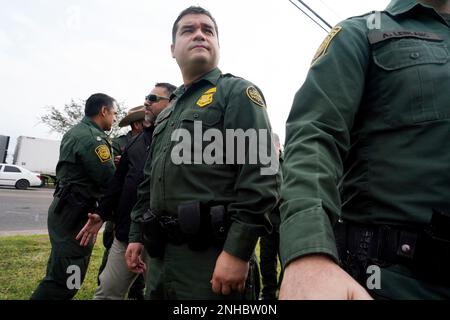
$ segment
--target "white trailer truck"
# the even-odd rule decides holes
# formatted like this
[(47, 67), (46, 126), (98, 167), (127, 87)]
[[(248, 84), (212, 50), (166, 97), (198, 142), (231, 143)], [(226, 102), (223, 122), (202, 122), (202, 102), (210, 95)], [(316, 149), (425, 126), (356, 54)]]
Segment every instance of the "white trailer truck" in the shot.
[(33, 137), (22, 136), (18, 137), (13, 160), (13, 164), (23, 167), (31, 171), (39, 173), (45, 178), (46, 176), (55, 177), (56, 166), (59, 158), (60, 141), (39, 138)]

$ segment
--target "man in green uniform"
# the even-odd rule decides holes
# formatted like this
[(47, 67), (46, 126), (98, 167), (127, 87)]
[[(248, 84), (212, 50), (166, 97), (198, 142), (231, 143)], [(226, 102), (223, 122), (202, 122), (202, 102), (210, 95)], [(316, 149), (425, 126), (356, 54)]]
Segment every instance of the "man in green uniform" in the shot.
[(56, 168), (57, 185), (52, 203), (49, 208), (48, 217), (48, 229), (52, 248), (48, 262), (46, 275), (33, 294), (31, 299), (70, 299), (74, 297), (81, 285), (84, 279), (93, 247), (92, 243), (83, 248), (76, 239), (78, 233), (87, 221), (88, 213), (92, 211), (108, 182), (112, 178), (115, 169), (112, 156), (110, 144), (104, 131), (109, 131), (116, 118), (117, 110), (117, 105), (114, 99), (104, 94), (94, 94), (86, 100), (85, 116), (80, 123), (71, 128), (64, 136), (61, 142), (59, 161)]
[[(258, 89), (248, 81), (229, 74), (224, 74), (217, 68), (219, 55), (217, 25), (209, 12), (199, 7), (190, 7), (182, 12), (175, 21), (173, 28), (172, 54), (181, 69), (184, 84), (173, 93), (169, 106), (160, 113), (156, 121), (151, 151), (144, 170), (146, 177), (138, 192), (138, 201), (132, 212), (132, 224), (126, 257), (130, 270), (143, 273), (147, 267), (140, 258), (144, 239), (148, 253), (151, 257), (148, 275), (148, 294), (151, 299), (211, 299), (242, 298), (247, 284), (249, 270), (255, 265), (250, 263), (258, 237), (267, 233), (271, 227), (267, 214), (276, 206), (279, 196), (279, 176), (273, 172), (269, 175), (260, 174), (268, 165), (249, 162), (249, 157), (255, 150), (250, 148), (248, 140), (240, 147), (224, 150), (218, 147), (211, 154), (217, 161), (206, 161), (207, 141), (218, 140), (228, 132), (254, 130), (266, 138), (265, 144), (262, 138), (258, 143), (270, 149), (277, 162), (271, 137), (271, 130), (264, 100)], [(140, 222), (144, 219), (144, 229), (149, 232), (142, 232)], [(234, 162), (241, 155), (244, 159), (243, 163)], [(250, 146), (257, 149), (258, 142)], [(180, 151), (180, 146), (187, 147)]]
[(348, 19), (334, 28), (317, 53), (305, 82), (295, 97), (287, 123), (287, 135), (283, 173), (281, 216), (281, 256), (286, 270), (279, 297), (286, 299), (363, 299), (372, 297), (394, 299), (450, 298), (450, 248), (449, 244), (450, 226), (450, 117), (448, 95), (450, 84), (450, 18), (450, 1), (393, 0), (385, 11)]

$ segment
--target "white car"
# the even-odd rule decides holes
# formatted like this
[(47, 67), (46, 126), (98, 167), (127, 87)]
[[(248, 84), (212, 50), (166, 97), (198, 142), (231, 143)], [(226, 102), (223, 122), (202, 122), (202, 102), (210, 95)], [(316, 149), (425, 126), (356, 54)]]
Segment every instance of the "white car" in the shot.
[(25, 168), (14, 165), (1, 163), (0, 166), (0, 185), (9, 186), (14, 186), (15, 188), (24, 190), (31, 186), (34, 187), (34, 186), (38, 187), (42, 185), (42, 181), (39, 173), (32, 172)]

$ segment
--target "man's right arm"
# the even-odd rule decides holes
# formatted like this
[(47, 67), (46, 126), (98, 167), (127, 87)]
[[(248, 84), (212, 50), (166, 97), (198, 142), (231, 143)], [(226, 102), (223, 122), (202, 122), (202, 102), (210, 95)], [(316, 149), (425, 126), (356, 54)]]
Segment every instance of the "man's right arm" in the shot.
[[(302, 87), (296, 94), (287, 123), (287, 129), (282, 190), (283, 201), (280, 209), (282, 221), (280, 229), (280, 253), (285, 271), (280, 297), (286, 299), (295, 299), (328, 297), (328, 291), (333, 292), (337, 283), (353, 290), (357, 284), (337, 265), (338, 259), (332, 224), (340, 217), (341, 206), (338, 185), (343, 173), (343, 161), (350, 147), (350, 132), (363, 94), (370, 53), (365, 32), (360, 20), (358, 24), (347, 20), (341, 25), (343, 29), (335, 28), (336, 33), (329, 43), (324, 43), (325, 52), (314, 62)], [(324, 285), (312, 285), (311, 279)], [(337, 290), (335, 298), (344, 298)]]

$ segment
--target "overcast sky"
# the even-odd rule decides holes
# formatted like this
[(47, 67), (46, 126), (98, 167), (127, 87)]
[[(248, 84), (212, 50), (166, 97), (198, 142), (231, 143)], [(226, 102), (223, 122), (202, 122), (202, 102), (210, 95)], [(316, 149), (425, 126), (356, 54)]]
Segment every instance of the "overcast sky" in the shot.
[[(39, 122), (39, 116), (46, 112), (46, 106), (61, 107), (72, 99), (85, 99), (93, 93), (102, 92), (112, 96), (129, 108), (140, 105), (156, 82), (170, 82), (178, 86), (182, 82), (177, 64), (170, 54), (171, 27), (179, 12), (191, 5), (200, 5), (209, 10), (218, 21), (221, 52), (219, 67), (222, 71), (246, 78), (259, 86), (265, 95), (272, 126), (284, 141), (286, 121), (295, 92), (299, 89), (306, 76), (311, 60), (326, 34), (287, 0), (214, 0), (196, 1), (174, 0), (131, 0), (127, 1), (111, 0), (0, 0), (0, 135), (11, 136), (10, 153), (14, 151), (15, 139), (21, 135), (55, 139), (61, 138)], [(307, 0), (306, 3), (319, 13), (332, 25), (348, 17), (386, 8), (390, 0)]]

